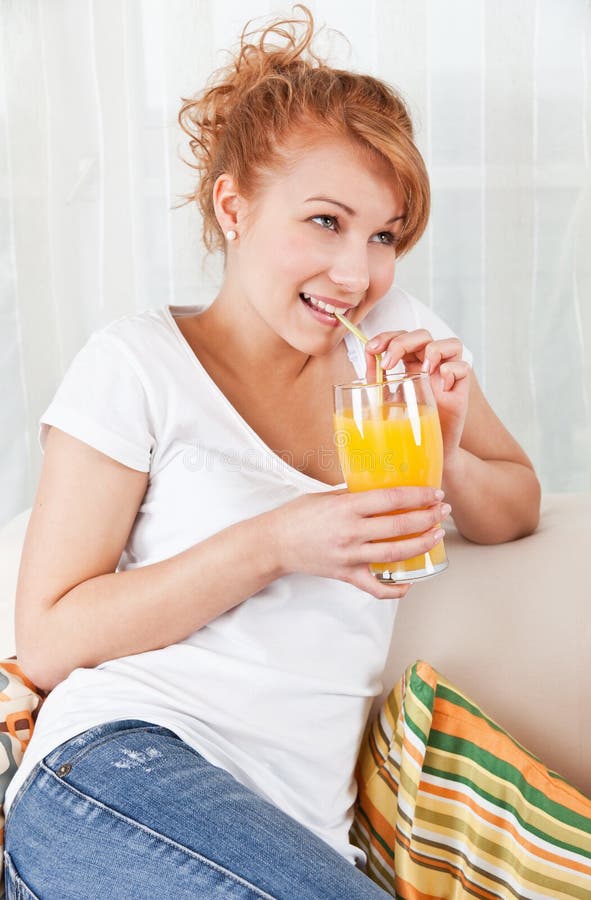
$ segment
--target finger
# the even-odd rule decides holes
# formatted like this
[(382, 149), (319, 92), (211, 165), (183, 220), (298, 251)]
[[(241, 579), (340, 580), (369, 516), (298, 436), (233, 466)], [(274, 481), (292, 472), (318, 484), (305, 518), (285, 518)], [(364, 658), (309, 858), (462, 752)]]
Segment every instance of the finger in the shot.
[(399, 487), (375, 489), (350, 494), (350, 502), (354, 512), (361, 516), (373, 516), (385, 513), (390, 513), (400, 510), (413, 510), (428, 507), (444, 499), (443, 491), (432, 487), (416, 486), (403, 486)]
[(382, 367), (385, 369), (390, 369), (395, 367), (402, 358), (413, 356), (419, 360), (423, 359), (423, 350), (425, 346), (433, 342), (433, 337), (426, 329), (420, 329), (410, 332), (402, 332), (391, 337), (384, 349), (382, 360)]
[(364, 545), (360, 548), (359, 560), (364, 562), (371, 563), (397, 563), (426, 553), (433, 549), (443, 539), (445, 532), (437, 526), (422, 534), (404, 539), (380, 542)]
[(438, 503), (425, 509), (419, 509), (404, 513), (399, 513), (391, 516), (385, 515), (362, 519), (362, 532), (360, 536), (362, 541), (382, 541), (394, 538), (397, 539), (421, 534), (437, 526), (451, 514), (451, 505)]
[(461, 360), (463, 349), (463, 344), (459, 339), (455, 338), (433, 341), (425, 347), (422, 371), (434, 373), (444, 360)]
[(376, 358), (373, 354), (367, 353), (366, 356), (366, 382), (369, 384), (373, 384), (376, 380)]
[[(376, 380), (376, 356), (382, 353), (388, 346), (391, 339), (407, 333), (404, 331), (397, 331), (395, 332), (384, 332), (368, 341), (365, 346), (366, 360), (366, 379), (369, 384)], [(383, 358), (380, 358), (380, 365), (383, 371), (386, 369)]]
[(397, 584), (396, 582), (388, 583), (379, 581), (370, 571), (367, 566), (363, 566), (356, 570), (350, 583), (378, 599), (387, 600), (399, 599), (406, 596), (411, 587), (410, 583)]
[(444, 392), (453, 390), (456, 383), (461, 381), (469, 376), (470, 368), (469, 363), (461, 362), (446, 362), (441, 365), (439, 370), (441, 378), (441, 385)]
[(393, 339), (408, 333), (406, 330), (400, 330), (398, 331), (394, 331), (382, 332), (370, 339), (365, 345), (365, 349), (368, 354), (382, 353)]

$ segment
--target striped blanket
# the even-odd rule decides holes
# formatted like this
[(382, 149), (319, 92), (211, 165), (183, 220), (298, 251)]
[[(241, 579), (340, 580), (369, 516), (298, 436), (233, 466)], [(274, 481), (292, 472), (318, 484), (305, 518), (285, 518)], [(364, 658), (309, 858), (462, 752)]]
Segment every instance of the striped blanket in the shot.
[(368, 854), (367, 874), (391, 895), (406, 900), (433, 900), (437, 898), (544, 898), (591, 898), (591, 802), (518, 744), (472, 702), (423, 661), (410, 666), (388, 698), (362, 746), (357, 769), (359, 793), (351, 840)]
[[(390, 895), (406, 900), (443, 900), (467, 897), (495, 898), (578, 898), (591, 900), (591, 802), (541, 764), (426, 663), (419, 662), (409, 668), (384, 705), (362, 745), (357, 770), (359, 793), (351, 838), (368, 856), (367, 874)], [(21, 760), (44, 696), (23, 674), (14, 658), (0, 661), (0, 898), (3, 894), (2, 865), (3, 823), (2, 804), (5, 788)]]

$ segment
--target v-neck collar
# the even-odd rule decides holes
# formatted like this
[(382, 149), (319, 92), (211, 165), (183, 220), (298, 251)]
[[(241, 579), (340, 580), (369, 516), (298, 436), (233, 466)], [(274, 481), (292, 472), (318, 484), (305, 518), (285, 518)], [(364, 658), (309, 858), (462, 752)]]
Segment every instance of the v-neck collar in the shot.
[[(239, 413), (207, 371), (183, 334), (176, 321), (175, 314), (180, 317), (191, 316), (202, 312), (204, 308), (197, 306), (167, 306), (163, 310), (165, 318), (182, 349), (189, 357), (203, 379), (226, 407), (242, 429), (265, 453), (271, 457), (275, 465), (275, 470), (284, 473), (292, 479), (316, 490), (337, 490), (346, 487), (346, 482), (333, 485), (312, 477), (290, 465), (267, 445), (258, 434)], [(358, 370), (355, 360), (352, 356), (352, 349), (347, 342), (347, 350), (354, 367)]]

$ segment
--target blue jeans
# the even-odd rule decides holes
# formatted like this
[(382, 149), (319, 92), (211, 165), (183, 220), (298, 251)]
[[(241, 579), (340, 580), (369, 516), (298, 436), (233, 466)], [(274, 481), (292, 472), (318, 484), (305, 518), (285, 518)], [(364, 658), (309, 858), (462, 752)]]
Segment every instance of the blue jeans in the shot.
[(232, 775), (208, 762), (168, 729), (138, 720), (124, 720), (99, 725), (65, 742), (37, 765), (14, 799), (5, 825), (6, 898), (39, 898), (43, 900), (128, 900), (179, 900), (187, 898), (302, 900), (375, 900), (389, 896), (338, 852), (292, 818), (239, 783)]

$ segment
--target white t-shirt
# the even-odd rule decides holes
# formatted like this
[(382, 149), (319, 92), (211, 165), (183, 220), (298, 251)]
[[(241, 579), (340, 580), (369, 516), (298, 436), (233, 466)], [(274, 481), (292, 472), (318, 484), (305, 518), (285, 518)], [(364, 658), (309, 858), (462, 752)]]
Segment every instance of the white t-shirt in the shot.
[[(364, 855), (347, 841), (356, 793), (354, 766), (372, 699), (382, 691), (381, 675), (389, 647), (397, 602), (380, 600), (341, 581), (295, 573), (278, 580), (177, 644), (74, 670), (45, 700), (23, 760), (7, 790), (5, 811), (34, 765), (64, 741), (101, 722), (128, 718), (143, 719), (169, 728), (211, 762), (219, 766), (316, 833), (352, 862), (364, 860)], [(289, 466), (258, 437), (206, 373), (180, 331), (173, 316), (194, 315), (198, 308), (168, 308), (127, 315), (94, 333), (72, 363), (41, 423), (41, 445), (51, 424), (126, 465), (150, 473), (148, 487), (117, 569), (128, 570), (169, 558), (232, 524), (283, 504), (302, 494), (336, 489)], [(369, 337), (385, 330), (427, 328), (437, 339), (453, 333), (428, 309), (395, 286), (362, 323)], [(360, 341), (347, 334), (347, 351), (360, 378), (366, 373)], [(224, 591), (224, 570), (219, 571), (219, 590)]]

